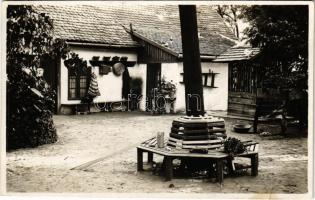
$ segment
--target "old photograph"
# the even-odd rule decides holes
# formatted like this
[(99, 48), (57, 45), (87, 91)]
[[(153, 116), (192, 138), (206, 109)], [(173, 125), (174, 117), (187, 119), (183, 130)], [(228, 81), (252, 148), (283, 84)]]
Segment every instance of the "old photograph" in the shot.
[(255, 3), (165, 2), (42, 2), (7, 2), (2, 5), (6, 18), (1, 21), (5, 23), (6, 77), (6, 139), (4, 143), (6, 148), (6, 190), (8, 194), (65, 193), (139, 194), (143, 193), (205, 195), (217, 194), (280, 195), (303, 195), (310, 198), (312, 179), (312, 156), (313, 114), (312, 110), (313, 98), (312, 53), (314, 7), (313, 2), (302, 2), (279, 4), (272, 2)]

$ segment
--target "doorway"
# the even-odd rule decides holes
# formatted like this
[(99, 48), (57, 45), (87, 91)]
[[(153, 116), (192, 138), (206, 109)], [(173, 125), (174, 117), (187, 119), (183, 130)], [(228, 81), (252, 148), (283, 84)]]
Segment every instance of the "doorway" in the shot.
[(41, 61), (41, 66), (43, 67), (44, 71), (43, 77), (47, 83), (55, 93), (54, 98), (55, 104), (54, 111), (53, 109), (54, 114), (57, 114), (58, 110), (58, 90), (57, 92), (58, 84), (58, 66), (57, 59), (54, 59), (47, 56), (42, 60)]
[(161, 82), (161, 63), (148, 63), (147, 66), (147, 75), (146, 79), (147, 81), (146, 88), (147, 100), (147, 104), (146, 111), (151, 111), (152, 109), (153, 90), (155, 88), (159, 87), (159, 86)]

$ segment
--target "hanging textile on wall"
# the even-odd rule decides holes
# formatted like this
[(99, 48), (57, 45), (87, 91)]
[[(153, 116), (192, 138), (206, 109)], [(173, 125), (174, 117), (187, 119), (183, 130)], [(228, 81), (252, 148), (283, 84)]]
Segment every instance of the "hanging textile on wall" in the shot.
[(126, 66), (125, 70), (122, 75), (122, 80), (123, 84), (122, 89), (122, 96), (124, 99), (128, 99), (128, 96), (130, 92), (130, 86), (131, 78), (127, 67)]
[(93, 97), (100, 96), (99, 88), (98, 87), (97, 78), (94, 72), (92, 72), (91, 75), (91, 79), (88, 91), (88, 95), (89, 95)]

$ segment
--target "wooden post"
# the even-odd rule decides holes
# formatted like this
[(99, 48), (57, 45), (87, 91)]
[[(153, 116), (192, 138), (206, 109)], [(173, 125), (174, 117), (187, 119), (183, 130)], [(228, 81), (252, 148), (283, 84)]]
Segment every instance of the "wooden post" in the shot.
[(137, 149), (137, 170), (139, 171), (143, 171), (143, 150), (142, 150), (138, 148)]
[(258, 174), (258, 169), (259, 163), (258, 154), (253, 154), (255, 155), (251, 156), (251, 175), (253, 176), (257, 176)]
[(167, 156), (164, 157), (165, 167), (165, 177), (166, 181), (171, 181), (173, 177), (173, 159), (171, 157)]
[(199, 45), (196, 7), (195, 5), (179, 5), (182, 43), (183, 55), (184, 77), (186, 105), (186, 114), (189, 116), (195, 116), (204, 115), (204, 107), (203, 94), (202, 77), (201, 66)]
[(148, 152), (148, 163), (153, 163), (153, 153), (152, 152)]
[(223, 160), (221, 159), (217, 159), (216, 164), (217, 176), (217, 180), (219, 183), (221, 187), (223, 183)]

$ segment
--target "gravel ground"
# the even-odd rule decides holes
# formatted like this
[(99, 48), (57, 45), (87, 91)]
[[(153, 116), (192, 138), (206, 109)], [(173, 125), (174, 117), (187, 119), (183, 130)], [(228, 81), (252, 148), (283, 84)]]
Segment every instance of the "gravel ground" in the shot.
[[(172, 120), (178, 116), (174, 115), (152, 116), (144, 113), (130, 112), (115, 112), (111, 113), (101, 113), (88, 115), (54, 116), (54, 120), (57, 128), (59, 139), (55, 144), (45, 145), (32, 149), (21, 149), (7, 153), (7, 192), (32, 192), (85, 193), (89, 192), (98, 193), (229, 193), (307, 193), (307, 137), (291, 137), (287, 138), (276, 136), (263, 137), (252, 134), (238, 134), (231, 131), (231, 125), (237, 121), (227, 118), (226, 122), (229, 137), (237, 137), (242, 140), (253, 140), (259, 142), (259, 174), (256, 178), (248, 175), (233, 177), (225, 177), (224, 184), (222, 188), (211, 180), (199, 178), (175, 178), (170, 182), (165, 182), (161, 176), (155, 175), (149, 170), (140, 173), (136, 172), (136, 146), (143, 141), (155, 135), (159, 131), (169, 132)], [(101, 157), (107, 157), (101, 161), (83, 170), (70, 170), (71, 168)], [(156, 159), (161, 162), (161, 157)]]

